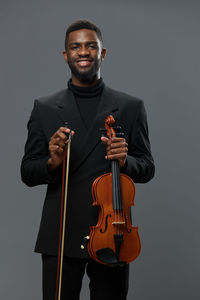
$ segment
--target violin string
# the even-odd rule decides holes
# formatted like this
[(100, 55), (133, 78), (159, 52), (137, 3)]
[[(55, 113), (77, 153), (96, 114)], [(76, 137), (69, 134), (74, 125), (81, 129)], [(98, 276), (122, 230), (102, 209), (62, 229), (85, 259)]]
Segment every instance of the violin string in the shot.
[[(122, 187), (120, 173), (119, 174), (119, 181), (120, 195), (120, 212), (121, 222), (125, 221), (124, 220), (123, 216), (124, 217), (123, 202), (122, 191)], [(121, 232), (119, 233), (123, 234), (123, 224), (122, 222), (120, 229), (121, 227)]]
[[(112, 183), (113, 197), (114, 213), (114, 225), (115, 223), (114, 228), (116, 230), (114, 230), (117, 235), (118, 231), (117, 232), (116, 227), (118, 230), (118, 226), (117, 224), (118, 220), (117, 215), (118, 217), (117, 208), (117, 197), (116, 180), (116, 169), (115, 160), (113, 160), (112, 163)], [(114, 131), (112, 127), (112, 125), (111, 124), (110, 131), (110, 137), (111, 139), (116, 136), (115, 135)]]
[(116, 166), (116, 161), (113, 162), (114, 166), (115, 181), (115, 192), (116, 204), (115, 209), (116, 207), (116, 221), (117, 235), (118, 233), (118, 200), (117, 185), (117, 181)]
[(116, 188), (116, 193), (117, 209), (117, 223), (118, 225), (117, 224), (118, 231), (117, 229), (118, 236), (120, 233), (120, 214), (119, 216), (120, 212), (120, 205), (119, 190), (119, 174), (118, 161), (115, 161), (115, 170), (116, 178), (115, 182)]
[[(124, 220), (124, 214), (123, 203), (122, 190), (121, 177), (119, 167), (118, 169), (118, 181), (119, 193), (120, 211), (120, 221), (123, 222)], [(123, 232), (123, 223), (121, 223), (120, 228), (120, 234), (124, 233)]]
[(117, 205), (116, 200), (116, 192), (115, 177), (115, 165), (113, 160), (112, 163), (112, 181), (113, 197), (114, 213), (114, 225), (115, 223), (114, 228), (116, 232), (117, 213), (116, 210)]
[(120, 222), (119, 217), (119, 195), (118, 191), (119, 193), (118, 188), (118, 178), (117, 165), (117, 161), (115, 161), (115, 170), (116, 178), (115, 183), (116, 193), (117, 209), (117, 233), (119, 236), (119, 220)]
[[(115, 232), (117, 235), (117, 202), (116, 187), (116, 178), (113, 179), (115, 179), (114, 182), (115, 196)], [(115, 168), (114, 162), (113, 160), (113, 169), (114, 173), (113, 177), (115, 174), (115, 169), (114, 166)]]
[(116, 203), (117, 217), (117, 226), (116, 224), (117, 228), (117, 234), (119, 234), (119, 222), (118, 224), (119, 220), (119, 207), (118, 196), (117, 181), (117, 172), (116, 172), (117, 170), (116, 165), (116, 161), (114, 161), (115, 171), (115, 183), (116, 197)]
[[(117, 178), (118, 194), (118, 204), (119, 210), (118, 217), (120, 223), (121, 221), (121, 190), (120, 177), (119, 162), (117, 162)], [(119, 234), (121, 234), (121, 225), (119, 222)]]

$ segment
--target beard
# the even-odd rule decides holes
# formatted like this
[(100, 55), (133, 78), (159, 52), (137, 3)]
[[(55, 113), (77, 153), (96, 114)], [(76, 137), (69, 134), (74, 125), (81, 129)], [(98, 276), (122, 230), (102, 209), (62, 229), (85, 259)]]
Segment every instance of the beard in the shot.
[(71, 71), (74, 76), (80, 81), (84, 83), (86, 83), (94, 81), (97, 76), (97, 74), (100, 68), (101, 63), (101, 59), (93, 59), (91, 68), (87, 70), (84, 70), (84, 69), (80, 71), (76, 65), (76, 59), (70, 60), (72, 59), (68, 59), (68, 64)]

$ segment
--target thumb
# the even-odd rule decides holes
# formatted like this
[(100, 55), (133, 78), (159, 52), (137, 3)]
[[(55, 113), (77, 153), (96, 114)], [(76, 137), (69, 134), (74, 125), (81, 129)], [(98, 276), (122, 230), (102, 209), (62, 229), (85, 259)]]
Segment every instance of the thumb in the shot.
[(106, 145), (107, 144), (109, 139), (106, 137), (102, 136), (101, 139), (102, 142)]

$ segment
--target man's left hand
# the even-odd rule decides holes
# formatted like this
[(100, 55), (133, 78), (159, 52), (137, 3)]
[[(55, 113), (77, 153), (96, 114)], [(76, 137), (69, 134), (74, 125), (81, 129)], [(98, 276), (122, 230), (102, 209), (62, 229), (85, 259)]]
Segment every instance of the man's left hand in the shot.
[(101, 141), (106, 145), (106, 151), (107, 153), (105, 158), (108, 160), (118, 160), (119, 162), (119, 166), (120, 168), (124, 167), (125, 163), (126, 163), (128, 148), (128, 144), (127, 144), (125, 139), (123, 138), (117, 138), (117, 137), (110, 139), (106, 137), (101, 137)]

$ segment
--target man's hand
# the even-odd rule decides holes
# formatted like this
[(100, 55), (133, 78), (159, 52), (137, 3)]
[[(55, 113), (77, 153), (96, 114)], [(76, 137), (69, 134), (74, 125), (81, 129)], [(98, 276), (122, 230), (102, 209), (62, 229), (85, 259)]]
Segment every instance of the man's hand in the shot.
[[(64, 149), (66, 145), (67, 141), (67, 134), (69, 134), (70, 130), (69, 128), (64, 127), (60, 127), (53, 135), (50, 140), (49, 144), (49, 148), (50, 158), (49, 158), (47, 163), (48, 169), (49, 171), (53, 171), (62, 163), (64, 156)], [(71, 131), (72, 136), (74, 135), (74, 131)]]
[(128, 149), (128, 144), (127, 144), (125, 139), (123, 138), (114, 138), (110, 139), (105, 137), (101, 137), (101, 141), (106, 145), (106, 153), (107, 151), (106, 159), (111, 160), (118, 160), (119, 162), (119, 166), (120, 168), (124, 167), (126, 161)]

